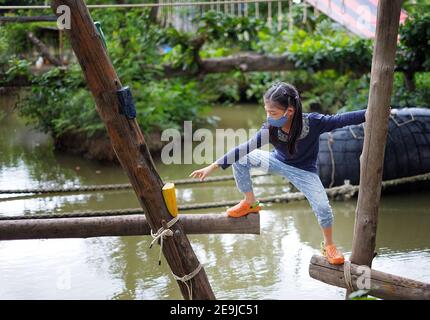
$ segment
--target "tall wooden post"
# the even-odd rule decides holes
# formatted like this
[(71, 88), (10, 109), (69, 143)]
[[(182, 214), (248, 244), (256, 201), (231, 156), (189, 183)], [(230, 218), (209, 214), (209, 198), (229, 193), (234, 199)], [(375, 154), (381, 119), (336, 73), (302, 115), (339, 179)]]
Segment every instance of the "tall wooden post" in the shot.
[(360, 160), (360, 184), (356, 211), (352, 249), (351, 262), (355, 264), (371, 266), (374, 255), (382, 177), (384, 156), (388, 126), (388, 120), (393, 81), (393, 76), (400, 15), (402, 0), (379, 0), (378, 8), (376, 33), (371, 72), (370, 89), (364, 139), (363, 151)]
[[(162, 193), (163, 182), (157, 172), (142, 133), (136, 120), (127, 118), (119, 113), (119, 104), (116, 92), (122, 85), (104, 48), (89, 12), (83, 0), (53, 0), (51, 5), (55, 13), (60, 16), (64, 13), (57, 13), (57, 9), (61, 4), (70, 8), (71, 18), (71, 29), (65, 30), (84, 73), (87, 84), (95, 100), (98, 113), (105, 124), (114, 150), (122, 166), (129, 178), (151, 228), (155, 232), (172, 219), (165, 205)], [(181, 278), (197, 269), (200, 264), (181, 225), (180, 220), (170, 228), (173, 232), (173, 236), (164, 238), (163, 253), (173, 273)], [(203, 268), (190, 280), (192, 287), (193, 299), (216, 299)], [(187, 285), (178, 281), (182, 293), (185, 299), (190, 299)]]

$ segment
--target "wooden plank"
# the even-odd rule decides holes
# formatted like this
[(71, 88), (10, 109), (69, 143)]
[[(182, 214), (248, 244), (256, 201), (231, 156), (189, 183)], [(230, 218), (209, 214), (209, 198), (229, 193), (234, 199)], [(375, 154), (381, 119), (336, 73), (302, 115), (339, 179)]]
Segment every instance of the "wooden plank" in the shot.
[[(46, 239), (59, 238), (83, 238), (109, 236), (123, 236), (150, 235), (150, 227), (144, 215), (126, 215), (122, 216), (96, 217), (63, 218), (47, 219), (30, 219), (8, 220), (0, 221), (0, 240)], [(251, 214), (245, 217), (239, 218), (231, 218), (224, 214), (180, 214), (180, 220), (187, 234), (260, 234), (260, 220), (258, 214)]]
[[(394, 275), (371, 269), (370, 276), (370, 286), (369, 295), (383, 299), (430, 300), (430, 284)], [(328, 284), (339, 287), (347, 288), (344, 277), (344, 265), (331, 265), (325, 257), (314, 255), (311, 259), (309, 267), (309, 275), (313, 278)], [(361, 276), (363, 272), (357, 269), (360, 265), (351, 264), (351, 277), (353, 286), (355, 290), (359, 290), (357, 283), (357, 279)], [(359, 279), (360, 285), (363, 281)]]
[[(122, 85), (103, 45), (90, 14), (83, 0), (52, 0), (52, 8), (55, 14), (59, 6), (64, 5), (70, 8), (70, 15), (71, 29), (64, 29), (85, 76), (86, 82), (95, 100), (97, 111), (105, 125), (113, 148), (121, 165), (129, 178), (151, 228), (155, 232), (172, 219), (165, 205), (161, 190), (164, 184), (157, 171), (142, 133), (136, 119), (129, 119), (120, 113), (120, 108), (116, 92)], [(173, 273), (181, 278), (197, 269), (200, 264), (185, 233), (182, 223), (178, 222), (171, 227), (174, 236), (164, 238), (163, 247), (163, 253)], [(189, 295), (188, 286), (179, 280), (177, 281), (184, 299), (216, 299), (209, 283), (204, 267), (187, 284), (192, 286), (193, 297)], [(62, 13), (56, 14), (59, 18)]]

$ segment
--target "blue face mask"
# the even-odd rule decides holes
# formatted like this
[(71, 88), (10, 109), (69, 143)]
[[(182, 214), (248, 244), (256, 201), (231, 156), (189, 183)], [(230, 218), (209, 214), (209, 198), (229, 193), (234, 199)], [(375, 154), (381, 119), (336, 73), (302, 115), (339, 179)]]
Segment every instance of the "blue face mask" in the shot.
[(269, 124), (270, 125), (276, 127), (281, 127), (285, 125), (285, 124), (288, 120), (288, 116), (284, 115), (282, 117), (278, 119), (274, 119), (269, 116), (268, 115), (267, 120)]

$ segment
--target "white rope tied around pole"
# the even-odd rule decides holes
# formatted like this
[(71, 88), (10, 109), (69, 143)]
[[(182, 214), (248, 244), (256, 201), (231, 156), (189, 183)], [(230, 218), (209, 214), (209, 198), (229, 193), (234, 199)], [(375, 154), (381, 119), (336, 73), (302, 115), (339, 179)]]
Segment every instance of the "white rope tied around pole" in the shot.
[(173, 231), (169, 228), (172, 226), (179, 220), (179, 215), (176, 216), (176, 217), (171, 220), (167, 223), (167, 229), (164, 229), (164, 227), (159, 228), (157, 232), (154, 234), (151, 228), (151, 236), (153, 237), (153, 241), (151, 242), (150, 247), (151, 248), (156, 241), (160, 239), (160, 244), (159, 261), (159, 265), (161, 265), (161, 255), (163, 246), (163, 242), (164, 238), (169, 236), (173, 236)]
[[(163, 242), (164, 238), (169, 236), (173, 236), (173, 232), (170, 228), (179, 220), (179, 215), (178, 215), (167, 223), (167, 230), (163, 227), (159, 228), (157, 232), (154, 234), (151, 228), (151, 236), (154, 238), (149, 247), (152, 248), (153, 244), (160, 239), (159, 265), (161, 265), (161, 255), (163, 246)], [(182, 282), (186, 285), (188, 292), (189, 299), (192, 300), (192, 283), (188, 284), (187, 282), (194, 278), (200, 271), (203, 265), (199, 264), (195, 270), (188, 274), (181, 277), (177, 276), (172, 272), (173, 277), (177, 280)]]
[(202, 266), (200, 263), (195, 270), (188, 274), (182, 277), (180, 277), (176, 275), (172, 272), (173, 277), (178, 281), (180, 281), (184, 283), (186, 285), (188, 292), (189, 299), (192, 300), (192, 283), (188, 284), (187, 282), (189, 281), (197, 275), (200, 271), (202, 267)]
[(351, 265), (350, 261), (346, 260), (345, 259), (344, 266), (344, 278), (346, 285), (347, 289), (351, 292), (350, 293), (354, 292), (354, 289), (352, 281), (351, 270)]

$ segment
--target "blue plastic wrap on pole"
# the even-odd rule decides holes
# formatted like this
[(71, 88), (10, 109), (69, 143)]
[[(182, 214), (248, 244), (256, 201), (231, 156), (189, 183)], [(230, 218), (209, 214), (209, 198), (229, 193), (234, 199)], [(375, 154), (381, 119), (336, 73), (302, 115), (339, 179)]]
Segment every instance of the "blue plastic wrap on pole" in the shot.
[(119, 113), (125, 115), (128, 119), (132, 119), (136, 118), (136, 109), (133, 100), (131, 92), (128, 86), (127, 86), (117, 90), (117, 95), (120, 105), (120, 109)]

